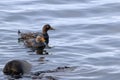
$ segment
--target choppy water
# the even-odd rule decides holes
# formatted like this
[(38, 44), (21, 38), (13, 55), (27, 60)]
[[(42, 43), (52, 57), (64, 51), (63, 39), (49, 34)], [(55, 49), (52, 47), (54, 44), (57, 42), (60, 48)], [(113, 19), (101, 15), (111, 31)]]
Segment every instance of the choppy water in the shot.
[[(32, 72), (36, 71), (49, 70), (54, 69), (59, 66), (74, 66), (78, 67), (76, 69), (72, 71), (60, 72), (53, 74), (59, 80), (119, 80), (120, 78), (120, 1), (118, 0), (1, 0), (0, 3), (0, 80), (6, 80), (6, 76), (2, 73), (2, 70), (6, 62), (13, 59), (20, 59), (29, 61), (33, 66), (32, 71)], [(56, 28), (56, 31), (51, 31), (49, 32), (50, 36), (50, 44), (54, 48), (46, 50), (51, 54), (47, 55), (29, 55), (31, 54), (35, 54), (35, 52), (29, 52), (29, 49), (26, 49), (23, 44), (19, 43), (18, 42), (17, 37), (18, 39), (17, 30), (19, 29), (25, 31), (40, 31), (42, 27), (46, 22), (50, 24)], [(38, 61), (40, 57), (45, 57), (45, 61), (43, 62)], [(20, 80), (31, 80), (28, 78), (24, 78), (24, 77)]]

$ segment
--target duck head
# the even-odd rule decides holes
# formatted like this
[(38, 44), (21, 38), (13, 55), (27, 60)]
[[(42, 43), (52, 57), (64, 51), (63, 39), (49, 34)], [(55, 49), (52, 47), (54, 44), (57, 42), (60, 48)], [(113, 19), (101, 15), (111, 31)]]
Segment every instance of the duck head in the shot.
[(48, 30), (56, 30), (48, 24), (45, 24), (43, 27), (42, 31), (43, 33), (47, 33)]

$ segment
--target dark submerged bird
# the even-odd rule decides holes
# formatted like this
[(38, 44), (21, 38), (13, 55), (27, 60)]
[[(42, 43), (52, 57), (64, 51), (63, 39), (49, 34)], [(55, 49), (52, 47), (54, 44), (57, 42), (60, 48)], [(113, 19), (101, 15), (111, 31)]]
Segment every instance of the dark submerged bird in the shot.
[(32, 49), (33, 50), (37, 50), (37, 54), (43, 54), (44, 49), (46, 45), (45, 40), (42, 34), (41, 37), (39, 34), (37, 37), (33, 39), (29, 39), (24, 41), (25, 46)]
[(50, 47), (48, 46), (49, 42), (49, 36), (47, 32), (50, 30), (56, 30), (48, 24), (45, 24), (42, 29), (42, 33), (38, 32), (35, 32), (23, 33), (19, 30), (18, 31), (18, 35), (21, 37), (18, 39), (23, 40), (25, 40), (33, 38), (36, 38), (37, 36), (42, 34), (44, 36), (45, 42), (47, 47)]
[(32, 65), (28, 62), (23, 60), (13, 60), (6, 63), (8, 64), (5, 65), (3, 69), (3, 73), (6, 75), (10, 75), (11, 77), (16, 78), (16, 79), (21, 78), (24, 73), (29, 73), (31, 69)]

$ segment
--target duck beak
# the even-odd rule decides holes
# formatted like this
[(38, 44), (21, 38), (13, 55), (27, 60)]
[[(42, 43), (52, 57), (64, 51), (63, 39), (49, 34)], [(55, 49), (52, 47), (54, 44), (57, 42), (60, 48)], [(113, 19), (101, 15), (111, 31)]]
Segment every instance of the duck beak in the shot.
[(49, 30), (56, 30), (52, 27), (51, 26)]

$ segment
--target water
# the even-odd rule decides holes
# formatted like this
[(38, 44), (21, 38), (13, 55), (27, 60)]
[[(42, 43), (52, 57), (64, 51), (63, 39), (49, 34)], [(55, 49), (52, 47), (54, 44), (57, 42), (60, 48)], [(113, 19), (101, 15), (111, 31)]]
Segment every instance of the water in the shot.
[[(76, 67), (76, 69), (69, 71), (61, 72), (50, 74), (57, 78), (59, 80), (119, 80), (120, 76), (120, 57), (119, 59), (120, 53), (120, 26), (119, 28), (120, 22), (120, 15), (119, 17), (120, 11), (119, 12), (120, 5), (120, 1), (118, 0), (45, 0), (1, 0), (0, 3), (0, 59), (0, 80), (7, 80), (5, 75), (1, 72), (6, 62), (13, 59), (20, 59), (29, 61), (33, 66), (32, 68), (32, 72), (39, 71), (47, 70), (51, 70), (56, 68), (60, 66), (69, 66)], [(40, 31), (42, 28), (42, 26), (47, 23), (53, 26), (57, 30), (53, 31), (49, 31), (50, 39), (50, 45), (54, 47), (51, 49), (46, 49), (49, 53), (49, 55), (35, 55), (35, 52), (29, 52), (29, 49), (26, 49), (22, 43), (18, 43), (17, 37), (18, 38), (17, 32), (18, 30), (19, 29), (25, 32), (28, 31)], [(44, 57), (45, 58), (43, 62), (38, 61), (40, 57)], [(30, 80), (30, 78), (23, 77), (23, 78), (19, 80)], [(29, 55), (32, 54), (34, 55)]]

